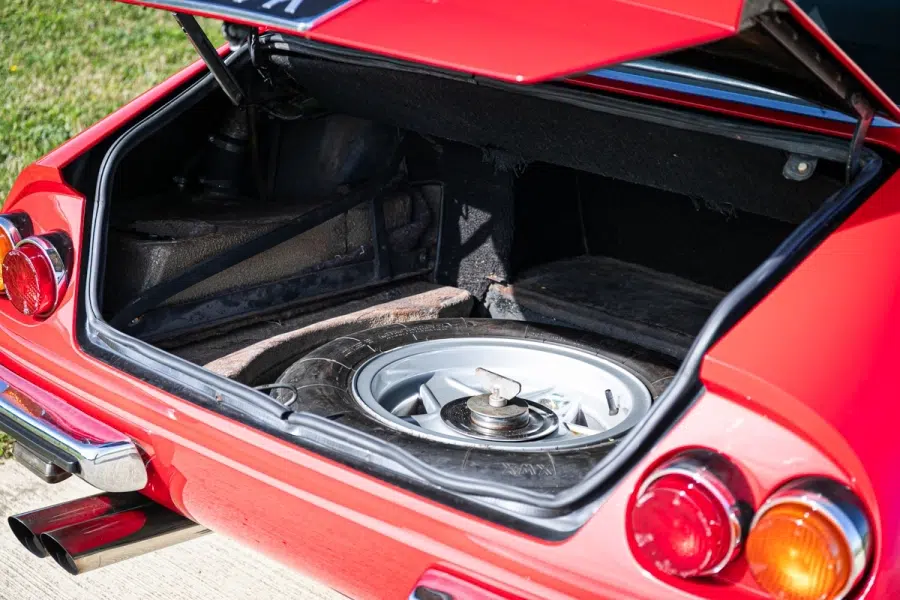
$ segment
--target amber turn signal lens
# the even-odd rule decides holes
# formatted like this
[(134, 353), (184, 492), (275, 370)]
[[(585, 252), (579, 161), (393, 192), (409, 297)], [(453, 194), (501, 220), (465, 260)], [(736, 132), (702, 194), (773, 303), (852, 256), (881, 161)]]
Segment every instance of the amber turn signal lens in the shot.
[(805, 485), (793, 485), (781, 490), (765, 503), (754, 522), (746, 543), (746, 556), (751, 572), (759, 585), (775, 597), (784, 600), (838, 600), (844, 597), (862, 575), (868, 556), (868, 526), (858, 503), (848, 490), (826, 480), (806, 480)]
[(760, 520), (749, 536), (746, 552), (750, 567), (758, 583), (766, 590), (778, 593), (778, 597), (790, 600), (833, 599), (847, 584), (850, 568), (850, 553), (846, 541), (834, 525), (821, 515), (811, 511), (808, 506), (785, 504), (771, 509)]
[[(0, 234), (0, 264), (3, 260), (12, 249), (13, 249), (14, 245), (13, 243), (7, 236)], [(5, 291), (5, 286), (3, 282), (2, 269), (0, 269), (0, 292)]]

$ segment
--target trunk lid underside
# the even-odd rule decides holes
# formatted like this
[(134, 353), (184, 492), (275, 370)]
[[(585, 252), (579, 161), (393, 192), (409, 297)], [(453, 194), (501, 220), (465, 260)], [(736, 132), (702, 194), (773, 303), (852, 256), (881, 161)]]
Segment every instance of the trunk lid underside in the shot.
[[(806, 49), (787, 48), (804, 65), (785, 70), (767, 58), (767, 44), (745, 43), (736, 55), (715, 56), (717, 68), (743, 73), (748, 62), (764, 65), (761, 78), (750, 75), (754, 83), (789, 92), (797, 79), (815, 78), (825, 83), (828, 95), (850, 114), (854, 112), (853, 92), (862, 91), (875, 110), (900, 121), (900, 108), (791, 0), (762, 3), (730, 0), (711, 3), (694, 0), (579, 0), (566, 3), (565, 10), (549, 10), (545, 3), (503, 1), (486, 3), (473, 0), (239, 0), (120, 0), (129, 3), (221, 19), (398, 59), (480, 76), (521, 83), (539, 83), (625, 62), (713, 44), (718, 41), (736, 38), (759, 25), (762, 18), (777, 22), (788, 42), (769, 26), (767, 34), (782, 44), (796, 45), (799, 34)], [(822, 102), (822, 97), (806, 99)]]

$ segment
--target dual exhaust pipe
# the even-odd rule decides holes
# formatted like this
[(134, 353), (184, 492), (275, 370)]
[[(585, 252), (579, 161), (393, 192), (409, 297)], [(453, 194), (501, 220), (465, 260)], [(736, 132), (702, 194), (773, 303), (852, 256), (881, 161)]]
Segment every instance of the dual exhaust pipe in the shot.
[(41, 558), (49, 556), (70, 574), (76, 575), (199, 537), (209, 532), (206, 528), (160, 505), (137, 493), (105, 493), (8, 517), (8, 523), (16, 538), (33, 554)]

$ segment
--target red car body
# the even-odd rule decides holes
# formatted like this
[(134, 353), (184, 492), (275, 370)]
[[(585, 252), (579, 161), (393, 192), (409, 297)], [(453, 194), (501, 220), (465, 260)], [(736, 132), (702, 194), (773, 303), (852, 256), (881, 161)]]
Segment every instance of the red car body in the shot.
[[(706, 392), (605, 497), (595, 514), (572, 537), (548, 542), (482, 519), (382, 481), (193, 404), (104, 363), (80, 349), (77, 300), (84, 266), (81, 253), (88, 202), (66, 184), (61, 169), (205, 70), (197, 62), (23, 170), (3, 209), (28, 211), (37, 231), (69, 231), (75, 249), (72, 281), (59, 308), (48, 319), (35, 323), (0, 301), (0, 375), (40, 394), (50, 395), (130, 436), (149, 457), (146, 495), (204, 525), (310, 575), (351, 598), (407, 598), (421, 577), (461, 590), (459, 597), (543, 599), (586, 598), (764, 598), (741, 557), (712, 580), (687, 580), (651, 573), (630, 548), (627, 514), (640, 480), (673, 451), (698, 446), (725, 454), (749, 476), (755, 505), (789, 479), (810, 474), (829, 476), (852, 487), (869, 512), (874, 553), (860, 598), (892, 598), (900, 593), (900, 489), (895, 478), (900, 446), (893, 444), (900, 408), (894, 400), (900, 350), (900, 174), (895, 174), (705, 355), (700, 373)], [(482, 22), (468, 28), (470, 44), (447, 44), (471, 13), (452, 11), (470, 3), (416, 3), (364, 0), (309, 34), (318, 39), (408, 57), (427, 54), (433, 63), (526, 82), (595, 67), (589, 52), (593, 41), (615, 31), (568, 35), (589, 12), (599, 24), (614, 10), (635, 10), (630, 2), (594, 2), (582, 11), (547, 13), (544, 3), (491, 3)], [(634, 37), (624, 36), (610, 63), (627, 59), (656, 39), (655, 50), (666, 49), (679, 22), (678, 43), (707, 41), (730, 34), (739, 24), (741, 2), (678, 2), (694, 6), (696, 18), (684, 20), (661, 13)], [(617, 93), (847, 138), (853, 133), (850, 124), (590, 77), (579, 82)], [(559, 31), (552, 46), (537, 48), (520, 27), (507, 39), (485, 31), (496, 14), (512, 12), (536, 26)], [(900, 153), (900, 127), (872, 127), (867, 142)], [(422, 20), (451, 24), (448, 35), (417, 36)], [(860, 71), (818, 28), (811, 26), (846, 64)], [(523, 52), (534, 69), (520, 74), (508, 64), (521, 64)], [(411, 15), (408, 20), (388, 18), (399, 13)], [(878, 90), (886, 106), (895, 105)]]

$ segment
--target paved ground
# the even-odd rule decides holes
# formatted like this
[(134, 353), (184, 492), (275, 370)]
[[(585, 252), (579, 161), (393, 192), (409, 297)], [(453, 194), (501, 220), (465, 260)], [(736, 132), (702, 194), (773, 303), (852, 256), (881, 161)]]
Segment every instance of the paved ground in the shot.
[(218, 536), (211, 535), (76, 577), (70, 576), (49, 559), (38, 559), (25, 551), (8, 530), (4, 521), (8, 515), (96, 493), (94, 489), (75, 477), (54, 486), (45, 485), (13, 461), (0, 462), (0, 600), (45, 600), (49, 598), (64, 600), (235, 600), (239, 599), (339, 600), (343, 597), (265, 558)]

